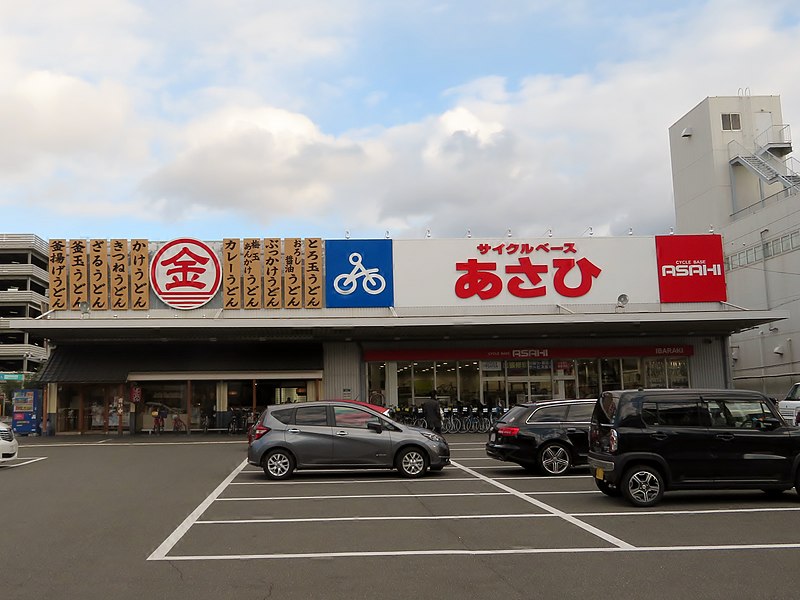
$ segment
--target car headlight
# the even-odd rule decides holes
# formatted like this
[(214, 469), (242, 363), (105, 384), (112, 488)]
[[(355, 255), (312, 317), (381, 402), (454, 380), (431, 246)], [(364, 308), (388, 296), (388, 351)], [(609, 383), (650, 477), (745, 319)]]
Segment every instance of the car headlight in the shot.
[(420, 433), (422, 434), (422, 435), (432, 441), (436, 443), (440, 443), (444, 441), (443, 438), (434, 433), (426, 431)]

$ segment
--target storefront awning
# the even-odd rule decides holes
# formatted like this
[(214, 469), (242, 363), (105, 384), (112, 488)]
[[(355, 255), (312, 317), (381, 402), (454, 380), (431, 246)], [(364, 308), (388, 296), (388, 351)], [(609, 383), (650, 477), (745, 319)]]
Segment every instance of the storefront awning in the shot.
[(277, 380), (291, 374), (321, 372), (323, 367), (322, 346), (317, 344), (276, 344), (193, 342), (189, 343), (168, 343), (66, 344), (56, 347), (36, 380), (42, 383), (118, 383), (131, 380), (130, 374), (141, 374), (142, 378), (152, 380), (162, 375), (166, 381), (178, 378), (219, 379), (269, 378), (272, 372)]

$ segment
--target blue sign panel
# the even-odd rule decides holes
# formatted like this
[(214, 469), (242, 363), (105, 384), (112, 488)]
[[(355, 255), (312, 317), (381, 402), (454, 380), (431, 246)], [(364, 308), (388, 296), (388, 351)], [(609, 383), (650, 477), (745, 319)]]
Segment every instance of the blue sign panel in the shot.
[(326, 307), (333, 308), (377, 307), (390, 307), (394, 304), (393, 283), (393, 257), (391, 240), (325, 240)]

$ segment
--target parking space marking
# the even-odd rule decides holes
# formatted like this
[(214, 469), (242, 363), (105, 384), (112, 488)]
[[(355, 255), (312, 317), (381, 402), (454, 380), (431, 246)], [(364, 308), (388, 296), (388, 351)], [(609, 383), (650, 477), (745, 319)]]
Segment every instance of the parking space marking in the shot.
[(220, 560), (301, 559), (320, 559), (345, 558), (444, 556), (473, 556), (488, 555), (492, 556), (511, 555), (563, 554), (585, 553), (648, 552), (721, 551), (752, 550), (800, 549), (800, 544), (743, 544), (741, 545), (670, 546), (636, 547), (631, 546), (621, 547), (615, 546), (603, 547), (557, 548), (528, 548), (473, 550), (452, 549), (397, 551), (364, 551), (319, 553), (224, 555), (192, 555), (174, 556), (152, 560), (184, 561)]
[(589, 517), (646, 516), (697, 515), (722, 514), (751, 513), (784, 512), (795, 512), (800, 511), (800, 507), (765, 507), (763, 508), (742, 508), (720, 509), (692, 510), (669, 510), (645, 511), (633, 509), (629, 511), (607, 512), (569, 513), (574, 516), (579, 517)]
[(511, 514), (458, 515), (435, 515), (413, 516), (375, 516), (353, 517), (322, 517), (271, 519), (239, 519), (217, 520), (199, 520), (194, 523), (198, 525), (217, 524), (291, 523), (329, 522), (388, 521), (423, 521), (430, 520), (511, 519), (546, 518), (555, 518), (556, 515), (545, 513), (517, 513)]
[(304, 485), (351, 484), (392, 483), (432, 483), (462, 481), (474, 481), (475, 477), (446, 477), (448, 478), (400, 479), (362, 479), (330, 480), (318, 481), (311, 479), (302, 481), (298, 480), (292, 481), (274, 481), (232, 482), (230, 486), (257, 485), (266, 485), (270, 486), (287, 485)]
[(37, 458), (23, 459), (15, 459), (18, 460), (22, 460), (25, 462), (21, 462), (12, 464), (6, 463), (0, 464), (0, 468), (13, 468), (23, 466), (40, 461), (44, 460), (48, 457), (35, 457)]
[(186, 518), (162, 543), (147, 559), (148, 561), (153, 560), (174, 560), (166, 557), (169, 552), (180, 540), (205, 511), (219, 496), (228, 486), (233, 479), (244, 469), (247, 464), (247, 458), (242, 463), (231, 472), (208, 497), (189, 514)]
[(483, 475), (470, 468), (453, 461), (453, 465), (476, 477), (524, 500), (548, 512), (556, 515), (579, 528), (619, 548), (633, 549), (634, 546), (612, 535), (578, 519), (558, 509), (514, 489), (504, 484)]
[(342, 499), (412, 498), (435, 497), (456, 497), (479, 496), (507, 496), (508, 494), (504, 492), (472, 492), (468, 493), (439, 493), (417, 494), (374, 494), (352, 495), (334, 495), (294, 496), (260, 497), (235, 497), (217, 498), (217, 502), (247, 501), (304, 500), (312, 500), (323, 499), (327, 500)]

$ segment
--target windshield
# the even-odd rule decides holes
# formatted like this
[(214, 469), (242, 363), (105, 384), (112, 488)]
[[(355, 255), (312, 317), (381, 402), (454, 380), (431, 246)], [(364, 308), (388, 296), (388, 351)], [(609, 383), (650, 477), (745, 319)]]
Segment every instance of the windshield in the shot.
[(794, 384), (787, 394), (785, 400), (800, 400), (800, 384)]

